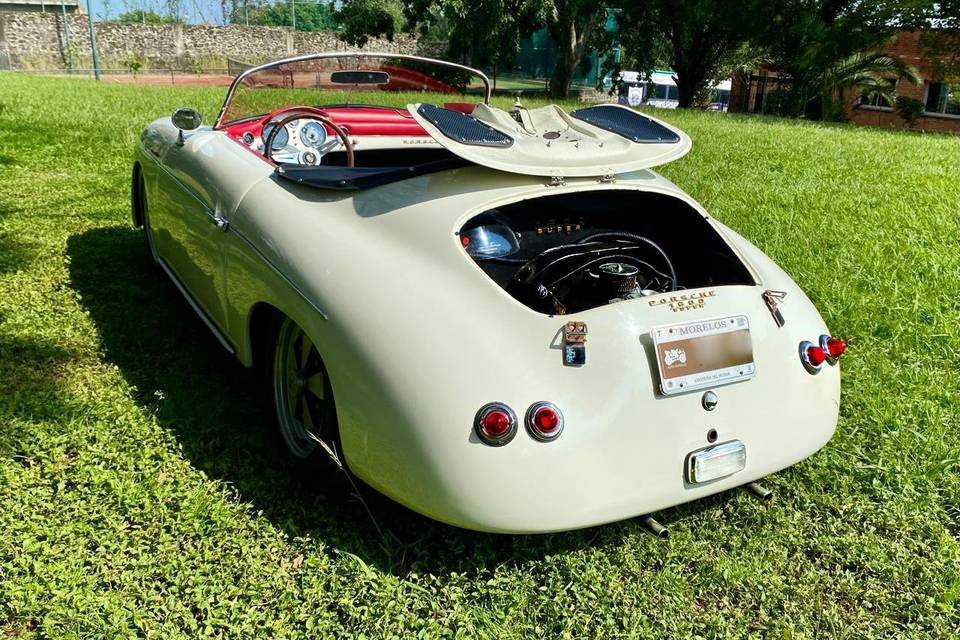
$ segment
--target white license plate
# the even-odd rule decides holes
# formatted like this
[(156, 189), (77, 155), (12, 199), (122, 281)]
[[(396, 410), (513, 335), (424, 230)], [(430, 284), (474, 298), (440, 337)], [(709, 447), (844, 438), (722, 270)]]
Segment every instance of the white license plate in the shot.
[(745, 314), (727, 317), (698, 321), (652, 328), (651, 333), (656, 353), (662, 394), (668, 395), (726, 384), (754, 377), (756, 370), (753, 358), (752, 345), (748, 320)]
[(686, 469), (686, 476), (689, 484), (700, 484), (729, 476), (744, 469), (746, 464), (746, 453), (745, 446), (739, 439), (692, 452), (687, 456)]

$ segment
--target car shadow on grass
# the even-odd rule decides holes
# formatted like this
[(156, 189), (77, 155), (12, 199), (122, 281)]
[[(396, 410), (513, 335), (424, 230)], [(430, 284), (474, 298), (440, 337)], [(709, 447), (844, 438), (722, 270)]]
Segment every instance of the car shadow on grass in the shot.
[[(90, 230), (68, 238), (71, 283), (99, 332), (105, 358), (117, 366), (134, 389), (136, 402), (150, 409), (161, 425), (175, 434), (192, 464), (210, 477), (229, 483), (241, 498), (291, 537), (306, 537), (355, 556), (378, 569), (401, 576), (414, 572), (440, 573), (490, 570), (506, 563), (519, 564), (568, 551), (621, 542), (626, 535), (641, 533), (637, 520), (572, 532), (532, 536), (491, 535), (462, 530), (424, 518), (361, 486), (361, 492), (377, 524), (373, 522), (357, 497), (331, 501), (299, 480), (288, 469), (282, 452), (270, 431), (270, 409), (263, 397), (258, 377), (225, 352), (162, 272), (149, 263), (141, 232), (130, 228), (110, 227)], [(726, 499), (721, 496), (681, 508), (686, 516)], [(638, 539), (654, 546), (659, 542), (643, 535)]]

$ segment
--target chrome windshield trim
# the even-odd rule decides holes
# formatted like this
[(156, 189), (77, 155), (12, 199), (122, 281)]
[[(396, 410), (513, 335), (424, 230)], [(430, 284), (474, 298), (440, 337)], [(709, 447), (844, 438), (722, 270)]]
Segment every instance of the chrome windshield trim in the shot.
[(230, 226), (226, 231), (231, 232), (241, 239), (283, 280), (298, 294), (325, 320), (329, 320), (328, 315), (287, 276), (248, 238), (234, 227)]
[(383, 52), (326, 52), (328, 53), (311, 54), (296, 56), (275, 61), (247, 69), (235, 77), (230, 86), (225, 100), (214, 126), (214, 130), (220, 129), (223, 125), (223, 119), (232, 101), (236, 88), (243, 79), (253, 74), (279, 65), (318, 59), (345, 57), (354, 57), (369, 58), (374, 57), (389, 58), (431, 63), (472, 73), (481, 78), (484, 83), (484, 103), (489, 104), (491, 95), (491, 85), (489, 79), (482, 71), (460, 64), (415, 55)]

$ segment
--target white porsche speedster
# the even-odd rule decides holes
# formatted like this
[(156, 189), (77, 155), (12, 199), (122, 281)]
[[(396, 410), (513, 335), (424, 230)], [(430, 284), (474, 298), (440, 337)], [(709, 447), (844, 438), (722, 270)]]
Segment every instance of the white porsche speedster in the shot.
[(568, 113), (556, 106), (503, 110), (491, 106), (489, 81), (481, 72), (456, 64), (397, 54), (333, 53), (292, 58), (245, 70), (236, 77), (213, 126), (202, 126), (199, 113), (186, 107), (147, 126), (137, 147), (132, 176), (133, 221), (144, 229), (148, 250), (220, 343), (245, 365), (266, 368), (279, 432), (292, 460), (321, 474), (334, 455), (355, 478), (424, 515), (462, 527), (493, 532), (541, 532), (578, 528), (641, 515), (748, 483), (802, 460), (830, 440), (839, 414), (841, 340), (834, 338), (809, 300), (786, 273), (744, 238), (709, 216), (693, 199), (649, 168), (683, 156), (692, 144), (681, 130), (629, 108), (612, 104), (585, 105)]

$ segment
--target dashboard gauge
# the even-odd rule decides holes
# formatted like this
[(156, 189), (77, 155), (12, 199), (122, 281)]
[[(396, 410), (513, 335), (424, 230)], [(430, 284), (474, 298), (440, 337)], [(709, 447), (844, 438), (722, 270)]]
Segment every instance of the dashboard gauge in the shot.
[[(289, 141), (289, 135), (286, 126), (277, 132), (272, 144), (272, 151), (282, 150), (286, 146)], [(262, 138), (265, 143), (271, 132), (275, 128), (275, 123), (268, 123), (263, 126), (262, 133)]]
[(310, 147), (317, 148), (324, 142), (327, 136), (326, 130), (321, 123), (314, 121), (310, 121), (305, 123), (299, 133), (300, 141), (305, 145)]

